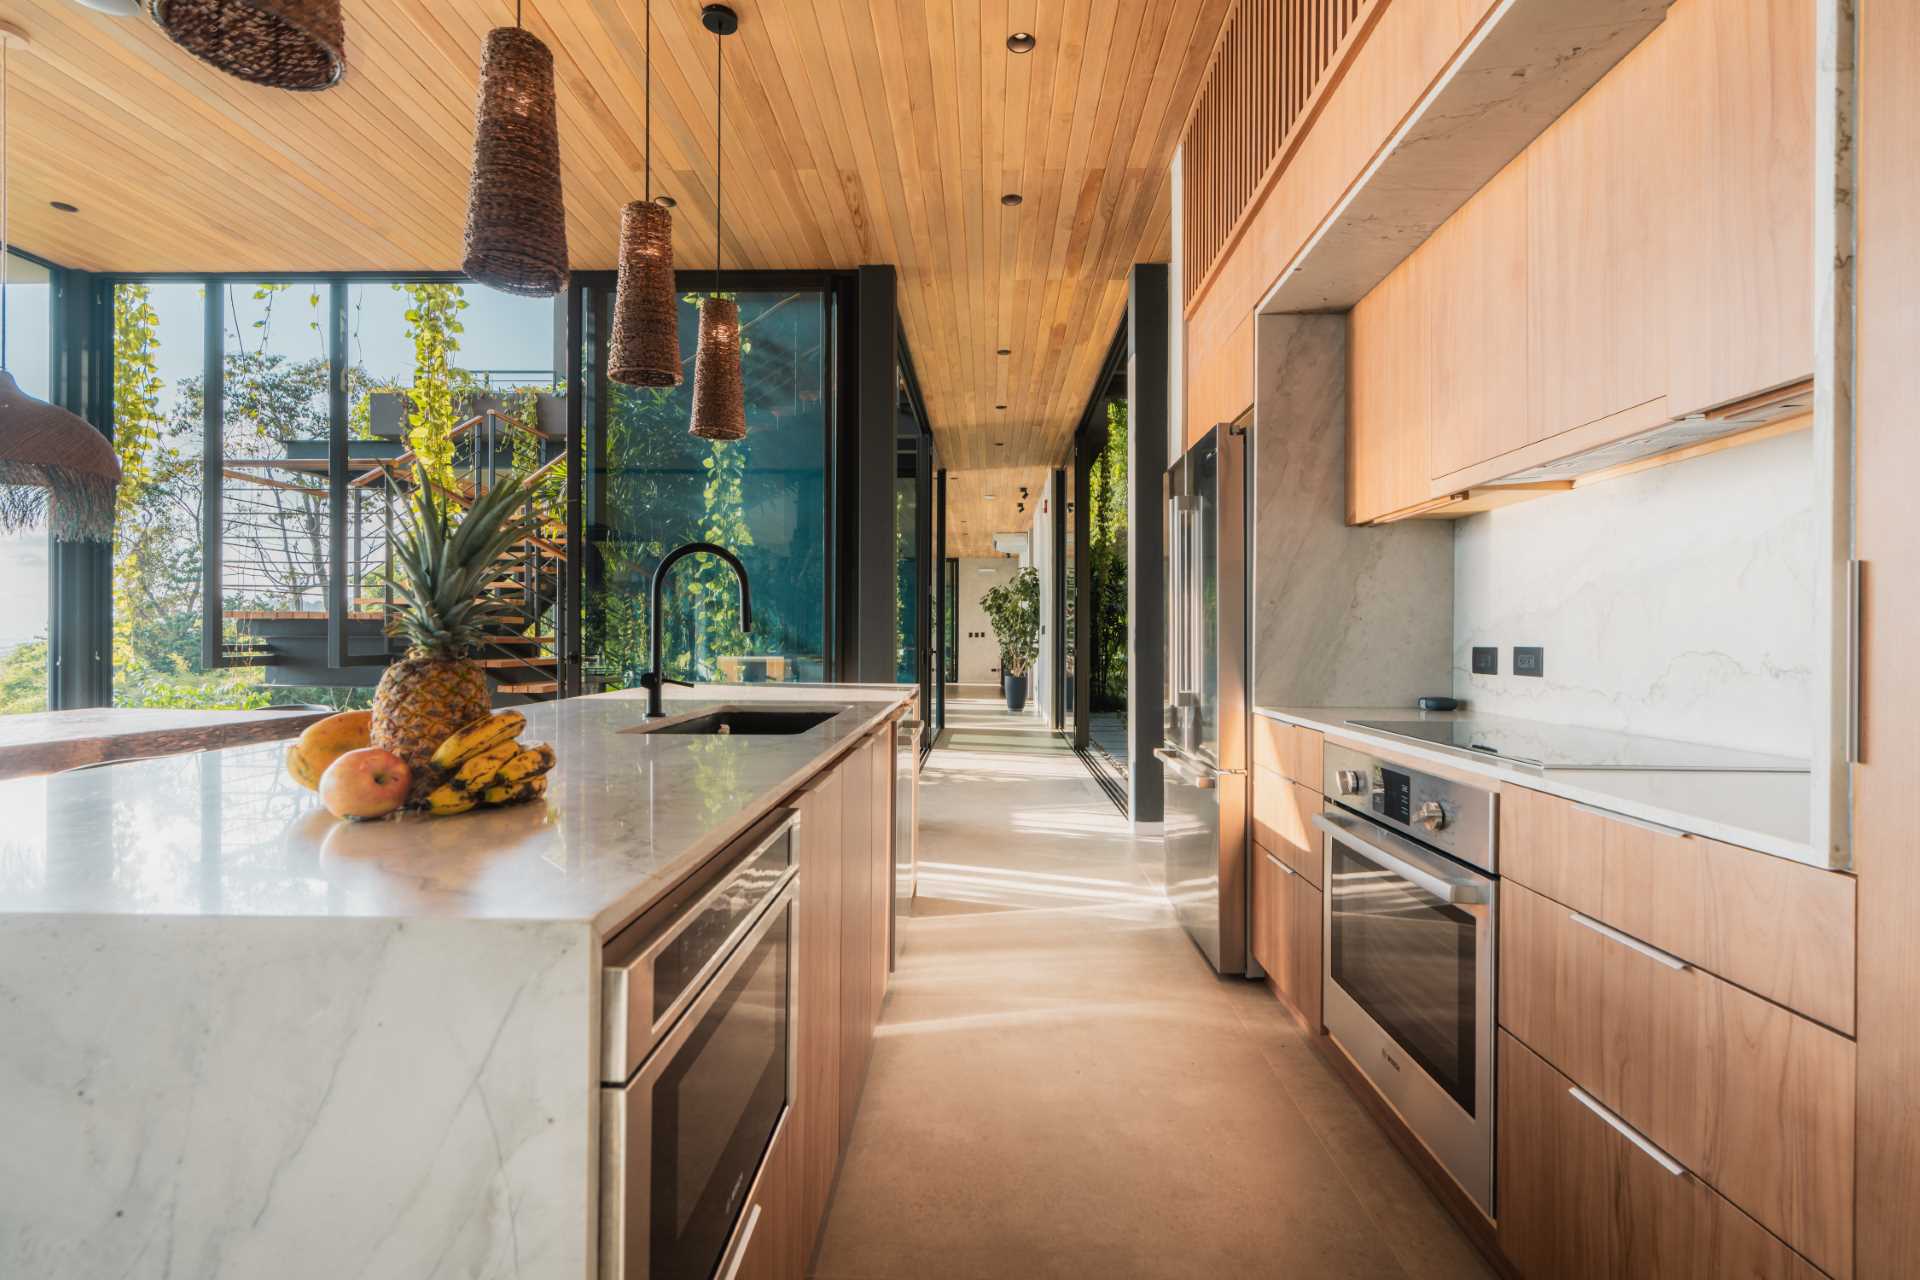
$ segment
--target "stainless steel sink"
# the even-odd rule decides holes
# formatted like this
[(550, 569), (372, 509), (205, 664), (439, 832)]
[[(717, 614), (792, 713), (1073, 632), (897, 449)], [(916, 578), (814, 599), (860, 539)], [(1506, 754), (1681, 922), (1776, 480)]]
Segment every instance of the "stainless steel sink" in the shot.
[(623, 732), (692, 735), (772, 736), (801, 734), (841, 714), (847, 708), (841, 707), (776, 708), (772, 707), (724, 707), (700, 714), (646, 723), (628, 729)]

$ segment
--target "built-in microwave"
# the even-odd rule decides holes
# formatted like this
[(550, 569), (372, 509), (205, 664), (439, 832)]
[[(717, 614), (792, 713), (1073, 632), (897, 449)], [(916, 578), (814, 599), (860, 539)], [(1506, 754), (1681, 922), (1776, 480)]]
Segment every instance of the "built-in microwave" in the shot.
[(1494, 1078), (1497, 901), (1495, 795), (1330, 743), (1324, 750), (1326, 810), (1312, 819), (1325, 838), (1324, 1020), (1329, 1034), (1466, 1193), (1491, 1217), (1495, 1191)]
[(783, 809), (763, 820), (666, 899), (610, 940), (604, 956), (599, 1276), (604, 1280), (675, 1280), (721, 1276), (750, 1242), (736, 1224), (773, 1138), (796, 1095), (793, 1044), (798, 813)]

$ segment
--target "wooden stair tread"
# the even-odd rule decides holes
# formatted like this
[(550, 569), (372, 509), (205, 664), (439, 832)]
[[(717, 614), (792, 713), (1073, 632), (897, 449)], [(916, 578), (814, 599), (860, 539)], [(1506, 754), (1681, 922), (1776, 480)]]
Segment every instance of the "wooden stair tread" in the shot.
[(519, 684), (504, 684), (497, 686), (496, 691), (501, 693), (527, 695), (550, 693), (556, 693), (558, 688), (556, 680), (535, 683)]
[(525, 657), (474, 659), (475, 664), (484, 669), (507, 669), (519, 667), (533, 667), (552, 666), (557, 664), (557, 656), (530, 655)]

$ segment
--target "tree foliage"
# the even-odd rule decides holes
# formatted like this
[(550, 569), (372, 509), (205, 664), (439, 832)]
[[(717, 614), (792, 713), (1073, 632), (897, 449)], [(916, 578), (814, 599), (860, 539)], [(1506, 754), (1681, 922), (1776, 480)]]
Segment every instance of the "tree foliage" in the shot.
[(1128, 419), (1126, 402), (1117, 400), (1108, 403), (1108, 439), (1089, 471), (1089, 527), (1088, 570), (1093, 576), (1093, 615), (1091, 621), (1090, 685), (1092, 710), (1117, 710), (1126, 706), (1127, 656), (1127, 449)]

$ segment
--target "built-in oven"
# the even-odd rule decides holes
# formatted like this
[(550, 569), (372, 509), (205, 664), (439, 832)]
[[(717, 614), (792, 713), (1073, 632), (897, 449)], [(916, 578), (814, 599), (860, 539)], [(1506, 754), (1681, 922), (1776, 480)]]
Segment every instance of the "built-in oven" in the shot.
[(742, 1209), (796, 1088), (793, 1047), (798, 813), (783, 809), (769, 816), (608, 943), (604, 956), (601, 1116), (600, 1273), (602, 1280), (677, 1280), (721, 1276), (748, 1247), (752, 1223), (740, 1223)]
[(1324, 1020), (1330, 1035), (1459, 1185), (1491, 1217), (1494, 1211), (1494, 1066), (1497, 877), (1495, 795), (1331, 743), (1324, 748), (1326, 809), (1312, 819), (1325, 838)]

